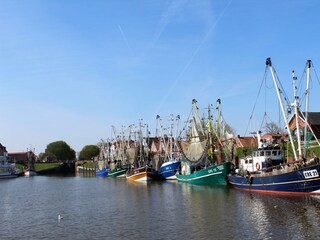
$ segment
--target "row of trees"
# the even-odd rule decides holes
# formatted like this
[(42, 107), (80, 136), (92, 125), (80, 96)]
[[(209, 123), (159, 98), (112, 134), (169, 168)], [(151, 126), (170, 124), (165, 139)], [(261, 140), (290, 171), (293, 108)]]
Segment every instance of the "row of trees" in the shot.
[[(47, 146), (44, 153), (40, 153), (39, 156), (39, 160), (41, 161), (56, 162), (66, 162), (76, 160), (76, 153), (66, 142), (62, 141), (56, 141), (47, 145)], [(87, 145), (83, 147), (83, 148), (80, 152), (79, 159), (82, 160), (87, 160), (92, 159), (97, 156), (99, 155), (100, 150), (98, 146), (96, 145)]]

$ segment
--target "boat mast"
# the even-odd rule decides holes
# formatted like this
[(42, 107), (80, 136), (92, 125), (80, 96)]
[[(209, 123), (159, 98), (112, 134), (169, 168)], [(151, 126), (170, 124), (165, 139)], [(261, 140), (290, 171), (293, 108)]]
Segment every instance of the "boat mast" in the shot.
[(165, 157), (164, 161), (166, 162), (169, 157), (168, 154), (167, 150), (167, 146), (164, 135), (163, 130), (162, 124), (161, 123), (161, 119), (159, 115), (157, 115), (156, 118), (158, 121), (158, 126), (160, 133), (160, 144), (159, 149), (161, 154), (161, 150), (162, 146), (163, 145), (165, 153)]
[(221, 122), (221, 112), (220, 107), (221, 103), (221, 99), (217, 99), (217, 104), (218, 102), (216, 109), (216, 119), (215, 134), (217, 138), (218, 142), (218, 163), (221, 163), (222, 161), (222, 155), (221, 151), (222, 151), (221, 132), (220, 124)]
[(210, 146), (208, 150), (208, 152), (209, 160), (212, 161), (213, 157), (214, 150), (213, 147), (212, 129), (211, 120), (211, 115), (210, 104), (208, 104), (208, 121), (207, 125), (209, 138), (209, 146)]
[(278, 99), (280, 104), (281, 110), (286, 124), (286, 128), (289, 136), (292, 148), (295, 160), (299, 159), (297, 157), (297, 155), (295, 149), (293, 140), (292, 136), (290, 132), (289, 124), (287, 119), (283, 104), (280, 94), (280, 90), (277, 83), (275, 76), (275, 71), (273, 67), (271, 62), (271, 58), (267, 58), (266, 61), (267, 68), (269, 66), (270, 71), (272, 76), (273, 81), (275, 85)]
[(299, 96), (297, 96), (297, 89), (296, 82), (297, 78), (294, 73), (294, 69), (292, 72), (293, 80), (294, 99), (294, 101), (292, 105), (293, 108), (294, 106), (295, 112), (296, 129), (296, 133), (298, 145), (298, 149), (299, 159), (300, 159), (302, 155), (301, 148), (301, 140), (300, 133), (299, 116)]
[(306, 157), (307, 143), (307, 137), (308, 117), (309, 99), (309, 88), (310, 76), (311, 60), (307, 60), (307, 64), (308, 68), (307, 73), (307, 81), (305, 94), (306, 96), (306, 103), (305, 118), (304, 135), (304, 149), (303, 156)]
[(142, 132), (142, 128), (141, 123), (142, 119), (139, 119), (139, 136), (138, 134), (139, 138), (139, 148), (140, 154), (139, 158), (140, 160), (139, 167), (143, 166), (142, 165), (142, 160), (143, 162), (142, 157), (143, 157), (142, 154), (143, 148), (142, 143), (143, 145)]
[(217, 103), (218, 103), (216, 110), (216, 119), (215, 134), (217, 138), (220, 145), (221, 146), (222, 146), (221, 137), (221, 130), (220, 126), (221, 120), (220, 122), (221, 118), (221, 109), (220, 111), (221, 100), (219, 99), (217, 99)]
[(113, 144), (114, 148), (113, 155), (113, 162), (117, 160), (118, 158), (119, 152), (118, 154), (119, 149), (118, 142), (118, 138), (116, 134), (116, 130), (115, 126), (112, 125), (112, 132), (114, 136), (114, 140), (115, 142)]
[(149, 139), (150, 141), (149, 131), (148, 124), (145, 124), (146, 130), (146, 136), (144, 144), (144, 151), (145, 163), (146, 165), (147, 161), (149, 161)]
[(173, 126), (173, 117), (172, 113), (169, 117), (169, 139), (170, 137), (169, 142), (169, 161), (172, 161), (173, 159), (173, 139), (172, 141), (173, 136), (172, 132)]
[(127, 144), (127, 148), (130, 148), (131, 135), (132, 131), (131, 133), (133, 125), (134, 124), (130, 124), (128, 128), (128, 133), (127, 142), (126, 146)]
[(124, 163), (125, 161), (125, 135), (124, 130), (125, 126), (122, 125), (121, 128), (121, 134), (120, 138), (121, 138), (120, 144), (121, 154), (121, 162)]
[(176, 118), (176, 134), (174, 139), (175, 149), (177, 151), (179, 151), (178, 143), (177, 142), (179, 135), (178, 136), (179, 129), (180, 115), (177, 115)]
[(199, 111), (198, 113), (198, 108), (196, 104), (197, 102), (195, 98), (194, 100), (193, 98), (192, 103), (194, 107), (195, 112), (197, 116), (201, 130), (202, 135), (205, 135), (203, 125), (202, 127), (202, 122), (200, 118)]

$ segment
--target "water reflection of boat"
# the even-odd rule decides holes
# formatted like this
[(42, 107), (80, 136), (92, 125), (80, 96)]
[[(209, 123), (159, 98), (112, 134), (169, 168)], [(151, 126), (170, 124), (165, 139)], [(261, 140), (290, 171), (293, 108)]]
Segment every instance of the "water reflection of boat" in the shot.
[[(294, 103), (290, 105), (290, 108), (294, 108), (294, 117), (296, 121), (296, 136), (298, 149), (296, 150), (289, 124), (287, 114), (284, 109), (284, 105), (281, 94), (285, 92), (282, 89), (271, 62), (269, 57), (266, 62), (266, 63), (271, 72), (273, 81), (277, 92), (278, 99), (286, 125), (295, 161), (290, 163), (284, 159), (284, 152), (280, 149), (276, 149), (260, 144), (258, 149), (254, 152), (253, 157), (249, 157), (250, 164), (242, 164), (235, 172), (229, 176), (229, 180), (232, 185), (237, 188), (254, 191), (284, 193), (288, 193), (292, 194), (297, 193), (320, 193), (320, 179), (319, 175), (320, 169), (320, 162), (318, 157), (313, 154), (307, 161), (306, 151), (302, 154), (301, 143), (300, 128), (299, 117), (304, 120), (306, 125), (305, 132), (305, 136), (309, 133), (314, 133), (306, 120), (307, 112), (305, 116), (300, 110), (299, 98), (296, 94), (297, 88), (295, 82), (296, 78), (293, 74), (294, 96)], [(308, 60), (308, 73), (310, 69), (311, 63)], [(307, 88), (307, 94), (309, 91)], [(316, 140), (319, 145), (319, 141)]]

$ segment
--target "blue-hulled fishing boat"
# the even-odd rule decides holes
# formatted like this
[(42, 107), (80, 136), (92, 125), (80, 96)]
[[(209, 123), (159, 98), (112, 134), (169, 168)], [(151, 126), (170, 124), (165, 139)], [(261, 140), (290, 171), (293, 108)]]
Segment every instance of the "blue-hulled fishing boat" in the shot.
[(179, 169), (181, 164), (180, 160), (171, 160), (173, 161), (164, 162), (161, 166), (157, 172), (157, 175), (158, 173), (160, 179), (171, 180), (175, 180), (177, 179), (176, 174), (178, 170)]
[[(163, 162), (157, 172), (158, 178), (164, 180), (175, 180), (177, 179), (176, 174), (181, 164), (179, 159), (181, 158), (180, 153), (177, 142), (176, 141), (177, 137), (173, 138), (173, 127), (172, 120), (173, 122), (173, 117), (174, 116), (170, 115), (169, 124), (169, 133), (167, 137), (165, 137), (164, 131), (161, 122), (160, 116), (158, 115), (157, 114), (158, 128), (158, 129), (160, 133), (159, 140), (160, 138), (159, 151), (163, 152), (164, 156), (163, 158)], [(179, 130), (178, 129), (179, 122), (180, 118), (179, 114), (176, 118), (177, 122), (176, 130)]]
[(104, 168), (100, 170), (97, 170), (96, 172), (96, 176), (99, 177), (108, 177), (108, 170), (109, 172), (108, 168)]
[[(271, 63), (271, 59), (269, 57), (266, 62), (267, 68), (270, 69), (283, 116), (286, 124), (288, 135), (295, 161), (286, 161), (284, 149), (278, 146), (263, 143), (258, 132), (258, 141), (259, 145), (252, 155), (240, 160), (240, 166), (231, 174), (228, 177), (230, 184), (236, 188), (253, 191), (268, 193), (297, 194), (305, 193), (306, 194), (320, 194), (320, 161), (313, 151), (309, 151), (309, 156), (307, 156), (307, 141), (306, 137), (309, 133), (314, 135), (314, 141), (320, 146), (319, 142), (308, 122), (308, 107), (306, 103), (306, 113), (300, 111), (299, 97), (297, 95), (296, 78), (293, 71), (294, 103), (289, 105), (290, 111), (286, 112), (284, 107), (282, 93), (284, 93), (275, 71)], [(294, 110), (291, 119), (296, 128), (296, 143), (294, 141), (288, 119), (288, 115), (293, 107)], [(304, 135), (304, 150), (302, 153), (301, 140), (301, 135), (300, 126), (303, 122), (305, 128)], [(306, 93), (309, 94), (308, 83), (310, 79), (310, 72), (311, 62), (309, 59), (307, 62), (308, 71), (307, 82), (307, 88)], [(297, 144), (298, 149), (295, 148)]]

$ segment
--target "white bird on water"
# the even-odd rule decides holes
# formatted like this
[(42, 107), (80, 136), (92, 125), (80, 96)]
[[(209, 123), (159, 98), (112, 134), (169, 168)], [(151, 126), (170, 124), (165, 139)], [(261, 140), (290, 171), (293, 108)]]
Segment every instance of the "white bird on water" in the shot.
[(58, 218), (59, 221), (63, 219), (63, 218), (59, 213)]

